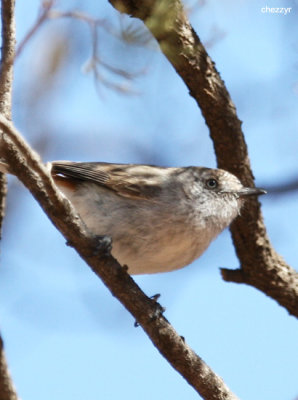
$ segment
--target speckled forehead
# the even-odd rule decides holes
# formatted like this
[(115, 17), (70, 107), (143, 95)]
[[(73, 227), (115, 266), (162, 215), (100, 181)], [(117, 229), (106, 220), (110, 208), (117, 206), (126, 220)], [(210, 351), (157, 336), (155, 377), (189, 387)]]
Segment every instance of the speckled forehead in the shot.
[(238, 178), (234, 175), (224, 170), (218, 169), (219, 176), (220, 180), (223, 184), (227, 183), (230, 186), (235, 188), (236, 189), (240, 187), (242, 185)]
[(217, 171), (217, 170), (204, 167), (199, 167), (189, 166), (191, 167), (178, 168), (172, 169), (171, 174), (176, 177), (180, 177), (181, 180), (184, 180), (187, 176), (189, 179), (190, 175), (196, 181), (204, 180), (214, 176), (214, 178), (218, 178), (215, 172), (213, 175), (212, 171)]
[(199, 180), (203, 180), (203, 181), (207, 179), (212, 178), (220, 180), (223, 177), (223, 173), (226, 171), (221, 170), (208, 168), (204, 167), (189, 167), (191, 168), (195, 179)]

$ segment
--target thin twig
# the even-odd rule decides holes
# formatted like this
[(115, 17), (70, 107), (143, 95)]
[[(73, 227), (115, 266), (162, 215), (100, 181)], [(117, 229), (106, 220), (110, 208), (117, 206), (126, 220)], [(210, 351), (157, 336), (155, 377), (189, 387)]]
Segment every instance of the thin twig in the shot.
[[(67, 18), (74, 19), (85, 22), (89, 28), (91, 35), (92, 54), (90, 59), (85, 64), (84, 70), (87, 72), (92, 71), (97, 89), (100, 81), (104, 86), (125, 94), (134, 93), (129, 87), (128, 82), (132, 81), (137, 76), (144, 72), (140, 71), (137, 73), (128, 73), (120, 68), (117, 68), (104, 62), (98, 54), (98, 30), (99, 28), (103, 29), (114, 36), (119, 38), (111, 28), (106, 19), (95, 18), (81, 11), (66, 11), (64, 12), (53, 8), (56, 0), (43, 1), (40, 14), (35, 22), (19, 45), (16, 52), (15, 58), (19, 57), (28, 43), (46, 21), (50, 19), (58, 19)], [(105, 77), (103, 73), (99, 72), (101, 67), (115, 75), (125, 79), (125, 84), (119, 84), (111, 81)]]
[(15, 58), (18, 58), (26, 45), (47, 19), (49, 18), (49, 13), (55, 2), (55, 0), (53, 0), (43, 1), (41, 11), (39, 16), (34, 24), (20, 43), (16, 51)]

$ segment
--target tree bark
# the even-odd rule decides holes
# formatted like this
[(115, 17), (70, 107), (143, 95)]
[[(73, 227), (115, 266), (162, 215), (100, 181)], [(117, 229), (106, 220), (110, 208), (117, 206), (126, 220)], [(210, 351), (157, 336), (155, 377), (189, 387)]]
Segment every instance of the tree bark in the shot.
[(0, 336), (0, 400), (17, 400), (18, 398), (9, 373), (4, 353), (3, 344), (1, 337)]
[(73, 246), (80, 255), (115, 296), (134, 317), (142, 327), (159, 351), (169, 362), (194, 388), (206, 400), (236, 400), (237, 398), (229, 389), (218, 375), (192, 350), (164, 317), (161, 305), (154, 300), (147, 297), (128, 274), (110, 254), (110, 242), (108, 238), (99, 239), (88, 232), (80, 219), (75, 213), (73, 208), (67, 199), (62, 196), (55, 186), (45, 167), (41, 164), (37, 155), (31, 150), (18, 133), (8, 121), (0, 116), (0, 127), (6, 132), (2, 134), (2, 156), (8, 161), (11, 172), (17, 176), (31, 192), (53, 223), (57, 227), (67, 240), (67, 244)]
[[(15, 2), (12, 0), (2, 0), (1, 12), (2, 32), (1, 65), (0, 63), (0, 114), (4, 115), (7, 119), (11, 119), (12, 79), (13, 81), (13, 65), (15, 46), (15, 33), (14, 10)], [(6, 361), (5, 356), (2, 338), (0, 336), (0, 400), (17, 400), (17, 395), (11, 379)], [(6, 177), (0, 172), (0, 237), (1, 239), (2, 225), (5, 212), (6, 186)]]
[[(225, 86), (213, 62), (187, 18), (181, 2), (177, 0), (109, 0), (112, 5), (121, 12), (126, 13), (134, 17), (141, 19), (158, 42), (162, 51), (188, 87), (190, 95), (195, 99), (202, 112), (209, 129), (214, 146), (219, 168), (225, 169), (238, 177), (245, 186), (253, 187), (254, 183), (247, 147), (241, 127), (242, 123), (237, 116), (236, 109)], [(289, 313), (298, 317), (298, 274), (275, 251), (271, 245), (268, 237), (260, 209), (260, 205), (257, 199), (250, 199), (242, 213), (230, 227), (237, 255), (240, 261), (241, 267), (236, 270), (222, 269), (222, 276), (226, 281), (249, 284), (262, 291), (287, 309)]]
[[(47, 171), (38, 158), (7, 120), (1, 116), (0, 123), (2, 130), (0, 153), (8, 161), (12, 171), (32, 193), (54, 224), (92, 269), (102, 280), (112, 293), (131, 313), (143, 328), (159, 351), (172, 365), (195, 389), (206, 400), (235, 400), (236, 396), (229, 390), (225, 384), (187, 344), (162, 315), (163, 310), (160, 304), (146, 296), (127, 273), (110, 254), (110, 243), (108, 238), (100, 239), (92, 236), (75, 213), (71, 205), (57, 190)], [(213, 63), (187, 20), (180, 1), (121, 1), (110, 1), (116, 7), (143, 20), (159, 42), (161, 49), (184, 80), (193, 96), (201, 108), (213, 138), (219, 165), (237, 175), (244, 184), (251, 185), (253, 180), (244, 139), (241, 130), (241, 122), (237, 118), (235, 108), (223, 83)], [(255, 278), (258, 286), (263, 278), (267, 279), (265, 292), (285, 306), (292, 314), (297, 313), (297, 277), (293, 274), (292, 287), (289, 293), (281, 300), (279, 285), (284, 289), (289, 286), (289, 275), (292, 271), (274, 252), (267, 238), (258, 202), (252, 201), (242, 217), (235, 222), (232, 231), (239, 258), (242, 264), (241, 271), (229, 272), (230, 276), (225, 278), (237, 280), (251, 284)], [(269, 271), (274, 259), (278, 272)], [(9, 96), (4, 92), (2, 104), (7, 104)], [(4, 62), (2, 71), (10, 71), (10, 66)], [(7, 0), (2, 4), (13, 4)], [(243, 254), (244, 247), (248, 254)], [(235, 155), (235, 147), (239, 153)], [(274, 288), (277, 293), (274, 297)]]

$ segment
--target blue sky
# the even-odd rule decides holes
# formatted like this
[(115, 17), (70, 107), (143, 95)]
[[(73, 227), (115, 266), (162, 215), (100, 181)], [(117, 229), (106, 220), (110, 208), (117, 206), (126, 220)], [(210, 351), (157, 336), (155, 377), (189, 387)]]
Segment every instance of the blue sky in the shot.
[[(168, 364), (154, 348), (140, 327), (134, 328), (134, 320), (110, 294), (100, 281), (85, 265), (54, 228), (27, 191), (11, 177), (7, 213), (1, 246), (0, 291), (1, 334), (4, 339), (9, 366), (19, 394), (23, 400), (51, 399), (93, 400), (99, 398), (159, 399), (174, 398), (197, 399), (198, 395)], [(213, 167), (216, 163), (211, 140), (201, 114), (182, 81), (153, 44), (146, 50), (138, 48), (131, 49), (103, 33), (99, 38), (100, 55), (113, 64), (135, 71), (146, 70), (133, 83), (133, 89), (139, 94), (125, 96), (102, 87), (96, 90), (91, 74), (85, 74), (82, 69), (91, 53), (88, 29), (80, 22), (64, 21), (48, 22), (29, 43), (16, 64), (13, 113), (16, 125), (31, 144), (41, 151), (44, 161), (58, 159), (156, 163), (164, 165), (201, 165)], [(242, 400), (293, 400), (298, 396), (297, 371), (298, 348), (297, 321), (274, 301), (252, 287), (222, 282), (218, 267), (238, 268), (238, 263), (228, 229), (215, 241), (201, 258), (186, 268), (171, 273), (137, 277), (136, 281), (149, 296), (161, 292), (160, 302), (166, 309), (165, 315), (196, 352), (213, 368)], [(231, 1), (209, 1), (190, 15), (191, 21), (203, 42), (208, 42), (215, 32), (220, 32), (219, 39), (208, 49), (229, 90), (243, 124), (251, 161), (257, 185), (270, 186), (297, 177), (298, 161), (297, 109), (298, 77), (297, 1)], [(298, 192), (285, 195), (261, 197), (266, 224), (273, 246), (297, 270), (297, 252)], [(108, 18), (113, 27), (119, 25), (118, 13), (107, 3), (75, 2), (57, 2), (59, 9), (82, 9), (96, 17)], [(17, 38), (21, 39), (35, 20), (38, 10), (38, 1), (17, 2)], [(60, 40), (69, 59), (53, 79), (41, 86), (52, 56), (50, 43), (58, 46)], [(289, 15), (265, 14), (260, 11), (266, 4), (273, 7), (293, 7)], [(128, 25), (128, 18), (121, 22)]]

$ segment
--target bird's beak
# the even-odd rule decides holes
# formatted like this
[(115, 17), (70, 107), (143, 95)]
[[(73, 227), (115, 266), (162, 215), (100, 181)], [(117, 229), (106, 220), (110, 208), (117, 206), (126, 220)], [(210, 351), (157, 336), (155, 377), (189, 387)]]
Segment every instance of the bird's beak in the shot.
[(237, 190), (237, 195), (238, 193), (239, 197), (246, 196), (257, 196), (262, 195), (267, 193), (267, 191), (263, 189), (259, 188), (256, 188), (244, 187), (238, 191)]

